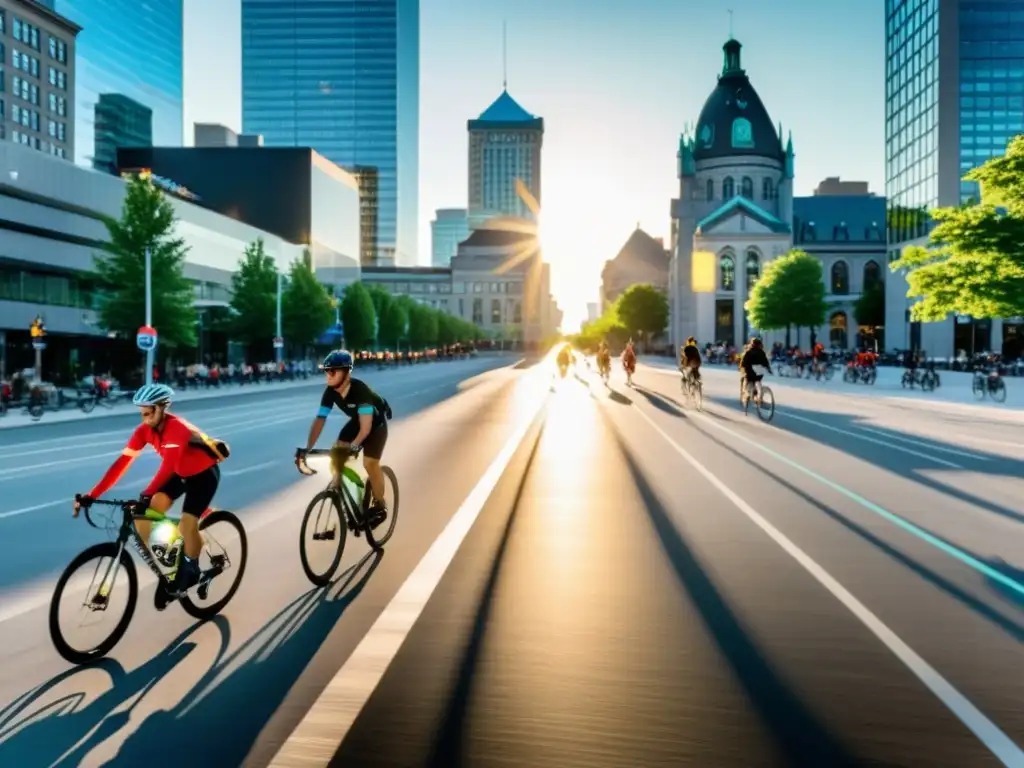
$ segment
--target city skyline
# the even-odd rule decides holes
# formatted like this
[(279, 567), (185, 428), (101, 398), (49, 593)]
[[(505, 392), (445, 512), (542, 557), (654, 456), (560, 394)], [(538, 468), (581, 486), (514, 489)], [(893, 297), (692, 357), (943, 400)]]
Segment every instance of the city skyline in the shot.
[[(426, 2), (421, 9), (420, 186), (418, 221), (419, 263), (426, 264), (430, 250), (430, 223), (436, 209), (467, 206), (468, 143), (464, 124), (500, 94), (502, 83), (502, 22), (508, 20), (508, 92), (531, 112), (545, 117), (544, 206), (545, 257), (552, 263), (553, 288), (566, 312), (565, 327), (570, 328), (586, 317), (586, 303), (596, 298), (602, 264), (613, 257), (639, 221), (649, 234), (669, 238), (669, 203), (675, 192), (675, 152), (685, 124), (695, 121), (720, 69), (721, 46), (729, 34), (729, 8), (733, 9), (734, 34), (744, 45), (744, 63), (773, 120), (792, 130), (797, 147), (795, 194), (808, 195), (827, 176), (868, 181), (872, 192), (884, 194), (884, 19), (881, 10), (865, 15), (862, 2), (839, 0), (824, 7), (806, 2), (787, 3), (803, 24), (791, 24), (792, 15), (745, 0), (686, 9), (648, 0), (632, 2), (628, 16), (609, 1), (590, 2), (584, 15), (581, 0), (570, 0), (557, 8), (532, 0), (515, 6), (454, 0), (443, 4)], [(238, 129), (229, 94), (197, 92), (204, 59), (213, 52), (192, 46), (192, 30), (203, 22), (195, 1), (186, 6), (186, 110), (190, 121), (223, 122)], [(230, 39), (219, 45), (214, 62), (232, 57)], [(581, 33), (567, 41), (564, 30), (582, 25)]]

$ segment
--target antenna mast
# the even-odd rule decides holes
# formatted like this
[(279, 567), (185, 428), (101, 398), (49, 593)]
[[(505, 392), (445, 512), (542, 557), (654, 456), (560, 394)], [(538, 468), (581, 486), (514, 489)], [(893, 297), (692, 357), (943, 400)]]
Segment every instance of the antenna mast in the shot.
[(503, 90), (507, 90), (507, 21), (503, 21), (502, 34), (502, 55), (503, 77)]

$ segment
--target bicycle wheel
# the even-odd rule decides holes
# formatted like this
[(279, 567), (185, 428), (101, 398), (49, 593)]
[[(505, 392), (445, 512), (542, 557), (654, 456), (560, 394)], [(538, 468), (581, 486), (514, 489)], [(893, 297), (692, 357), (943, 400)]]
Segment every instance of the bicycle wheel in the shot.
[(80, 396), (78, 400), (77, 404), (81, 411), (86, 414), (90, 413), (94, 408), (96, 404), (94, 398), (87, 396), (84, 397)]
[(771, 422), (774, 416), (775, 408), (774, 396), (772, 391), (769, 387), (761, 386), (761, 396), (760, 401), (757, 405), (758, 414), (762, 421), (766, 423)]
[[(239, 588), (247, 563), (247, 538), (243, 525), (236, 515), (226, 510), (215, 510), (201, 518), (198, 529), (203, 533), (204, 544), (200, 560), (202, 564), (203, 554), (209, 558), (209, 566), (202, 569), (205, 580), (201, 579), (199, 588), (191, 595), (186, 594), (180, 598), (181, 605), (187, 614), (199, 620), (206, 620), (218, 614), (230, 601)], [(206, 604), (200, 604), (199, 601), (205, 601), (209, 594), (209, 587), (214, 584), (221, 585), (227, 573), (236, 575), (224, 595)], [(240, 554), (233, 560), (227, 555), (220, 541), (226, 541), (232, 533), (237, 536), (240, 547)], [(208, 529), (217, 524), (225, 524), (227, 528), (226, 532), (215, 537)]]
[[(384, 498), (387, 505), (387, 518), (384, 524), (375, 530), (368, 525), (364, 528), (369, 545), (376, 550), (381, 550), (394, 533), (399, 511), (399, 490), (398, 483), (395, 473), (390, 467), (382, 466), (381, 471), (385, 478), (385, 485), (390, 487), (391, 493), (385, 488)], [(365, 493), (363, 504), (363, 514), (365, 518), (371, 494)]]
[(990, 395), (995, 402), (1001, 403), (1005, 402), (1007, 394), (1006, 386), (1002, 379), (1000, 379), (992, 383), (990, 390)]
[(28, 406), (27, 410), (33, 421), (37, 421), (42, 418), (44, 411), (43, 405), (37, 402), (38, 403), (33, 403)]
[(975, 378), (972, 384), (972, 392), (977, 400), (984, 400), (986, 393), (986, 382), (980, 378)]
[[(64, 571), (56, 584), (49, 608), (49, 631), (54, 647), (62, 658), (73, 664), (85, 664), (103, 657), (112, 650), (124, 635), (132, 619), (138, 596), (138, 582), (136, 570), (126, 550), (120, 550), (115, 542), (106, 542), (88, 547), (74, 558)], [(78, 649), (70, 644), (62, 631), (60, 623), (60, 607), (61, 599), (72, 578), (79, 569), (94, 560), (98, 561), (85, 595), (87, 600), (82, 606), (93, 612), (103, 612), (108, 607), (113, 585), (104, 583), (97, 584), (97, 579), (105, 579), (109, 567), (103, 567), (103, 560), (115, 561), (120, 553), (118, 572), (126, 573), (128, 594), (124, 614), (110, 633), (90, 648)], [(105, 586), (106, 595), (101, 594)]]
[(693, 386), (693, 399), (696, 410), (701, 411), (703, 402), (703, 385), (702, 381), (697, 381)]
[[(314, 496), (307, 507), (300, 529), (300, 561), (307, 578), (316, 586), (325, 586), (330, 583), (341, 561), (344, 550), (348, 528), (344, 513), (339, 504), (338, 496), (333, 490), (325, 489)], [(328, 567), (321, 571), (316, 570), (312, 564), (307, 542), (307, 533), (312, 541), (321, 545), (317, 548), (317, 552), (325, 552), (333, 545), (333, 553), (327, 561)]]

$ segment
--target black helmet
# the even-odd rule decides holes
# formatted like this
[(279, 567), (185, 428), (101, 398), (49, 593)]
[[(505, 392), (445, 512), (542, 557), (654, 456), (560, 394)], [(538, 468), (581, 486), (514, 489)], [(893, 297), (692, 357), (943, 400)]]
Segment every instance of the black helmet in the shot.
[(751, 346), (760, 348), (762, 346), (762, 341), (760, 337), (751, 337), (750, 344)]
[(327, 371), (341, 369), (352, 369), (354, 366), (353, 356), (346, 350), (335, 350), (328, 353), (320, 367), (322, 370)]

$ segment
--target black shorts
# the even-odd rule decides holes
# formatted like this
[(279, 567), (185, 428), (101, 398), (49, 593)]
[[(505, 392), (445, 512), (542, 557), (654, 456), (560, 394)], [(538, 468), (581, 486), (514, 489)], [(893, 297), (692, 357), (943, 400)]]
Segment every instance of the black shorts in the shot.
[(201, 516), (210, 506), (219, 486), (220, 474), (219, 466), (215, 465), (200, 473), (186, 478), (175, 474), (157, 492), (165, 494), (174, 502), (184, 494), (182, 513), (197, 516)]
[[(381, 460), (387, 440), (388, 431), (386, 422), (375, 424), (370, 433), (362, 444), (363, 452), (367, 457), (377, 460)], [(339, 442), (350, 443), (359, 435), (360, 425), (358, 419), (351, 419), (341, 430), (337, 438)]]
[(759, 382), (763, 379), (763, 375), (759, 375), (752, 369), (748, 370), (744, 368), (742, 378), (746, 381), (754, 383)]

